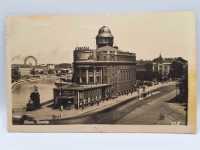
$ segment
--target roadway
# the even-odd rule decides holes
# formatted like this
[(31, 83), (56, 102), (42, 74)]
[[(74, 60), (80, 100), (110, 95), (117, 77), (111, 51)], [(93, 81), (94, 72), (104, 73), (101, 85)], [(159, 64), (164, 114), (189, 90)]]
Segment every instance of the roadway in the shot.
[(176, 90), (168, 91), (167, 89), (163, 89), (161, 94), (151, 98), (149, 98), (149, 100), (140, 107), (138, 107), (134, 109), (126, 115), (114, 123), (121, 124), (137, 124), (150, 125), (157, 124), (161, 125), (180, 124), (186, 124), (186, 113), (184, 110), (184, 106), (180, 105), (182, 104), (170, 102), (176, 95)]
[(139, 124), (146, 125), (161, 124), (165, 125), (174, 124), (185, 124), (186, 120), (186, 114), (184, 110), (184, 106), (178, 103), (170, 102), (170, 100), (174, 99), (176, 96), (177, 92), (175, 88), (175, 85), (169, 85), (171, 86), (162, 87), (158, 89), (159, 93), (156, 94), (142, 100), (139, 100), (136, 98), (132, 100), (117, 106), (118, 107), (112, 107), (103, 111), (86, 116), (82, 117), (75, 118), (63, 120), (58, 121), (53, 123), (57, 124)]

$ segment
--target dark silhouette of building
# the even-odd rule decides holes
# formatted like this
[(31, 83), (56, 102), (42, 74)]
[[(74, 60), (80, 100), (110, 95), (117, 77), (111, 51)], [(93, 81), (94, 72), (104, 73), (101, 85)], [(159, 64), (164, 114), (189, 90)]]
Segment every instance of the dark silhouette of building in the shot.
[(154, 81), (152, 80), (162, 81), (171, 79), (174, 80), (178, 78), (183, 78), (183, 76), (186, 76), (187, 68), (187, 61), (180, 57), (174, 58), (163, 58), (161, 54), (160, 56), (152, 60), (138, 60), (136, 66), (136, 78), (137, 80), (146, 81)]
[(11, 74), (12, 82), (17, 81), (21, 78), (21, 74), (19, 69), (19, 65), (15, 64), (14, 63), (11, 67)]
[(153, 61), (149, 60), (139, 60), (138, 62), (137, 60), (136, 69), (136, 79), (142, 81), (153, 81), (154, 77), (155, 78), (153, 70)]

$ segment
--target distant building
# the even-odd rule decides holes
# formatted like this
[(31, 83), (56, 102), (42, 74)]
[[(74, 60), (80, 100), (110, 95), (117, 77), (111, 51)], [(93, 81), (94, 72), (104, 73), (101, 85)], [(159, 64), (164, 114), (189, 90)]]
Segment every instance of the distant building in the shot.
[(96, 37), (96, 49), (91, 49), (88, 47), (79, 47), (75, 48), (73, 56), (74, 56), (73, 69), (73, 85), (65, 86), (54, 89), (54, 93), (55, 103), (58, 103), (58, 97), (65, 97), (65, 101), (70, 100), (74, 104), (76, 108), (83, 107), (97, 103), (98, 103), (102, 100), (109, 98), (115, 95), (119, 95), (127, 93), (134, 90), (134, 86), (136, 81), (136, 54), (129, 52), (125, 52), (121, 50), (117, 47), (113, 46), (114, 38), (109, 28), (105, 26), (100, 28), (98, 33)]
[(61, 64), (57, 64), (55, 65), (55, 69), (68, 68), (72, 68), (72, 65), (69, 63), (59, 63)]
[(50, 70), (55, 70), (55, 64), (47, 64), (47, 69)]
[(13, 64), (11, 65), (12, 71), (12, 78), (16, 78), (14, 79), (18, 78), (21, 78), (30, 76), (33, 68), (32, 66), (24, 64)]
[(55, 65), (55, 69), (57, 77), (58, 76), (65, 76), (66, 79), (71, 81), (72, 79), (72, 72), (73, 74), (72, 69), (72, 65), (68, 63), (63, 63)]
[(11, 67), (11, 76), (12, 82), (17, 81), (21, 78), (21, 74), (19, 70), (19, 65), (15, 64), (14, 63)]
[(136, 79), (142, 81), (152, 81), (155, 77), (154, 78), (153, 65), (153, 61), (149, 60), (138, 60), (136, 66)]
[(47, 66), (43, 64), (39, 65), (38, 65), (34, 67), (35, 74), (47, 74), (48, 73), (47, 68)]
[(21, 77), (26, 77), (31, 75), (32, 67), (26, 65), (22, 65), (19, 67), (19, 71), (21, 75)]
[(153, 72), (157, 73), (157, 79), (160, 80), (166, 80), (170, 78), (170, 73), (171, 65), (174, 60), (174, 58), (163, 58), (161, 54), (159, 57), (154, 59), (153, 62)]
[(182, 76), (186, 73), (184, 73), (187, 67), (187, 61), (180, 57), (174, 58), (163, 58), (161, 54), (160, 56), (152, 60), (139, 60), (137, 61), (136, 70), (136, 78), (137, 80), (146, 81), (151, 81), (155, 80), (160, 81), (171, 79), (179, 78), (183, 78), (180, 76)]

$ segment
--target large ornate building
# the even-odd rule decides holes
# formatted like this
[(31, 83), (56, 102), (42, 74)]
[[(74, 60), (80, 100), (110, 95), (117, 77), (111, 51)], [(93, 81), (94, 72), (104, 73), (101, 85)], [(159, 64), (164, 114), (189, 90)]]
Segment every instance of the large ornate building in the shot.
[(62, 86), (62, 92), (59, 93), (59, 88), (54, 89), (54, 98), (57, 99), (57, 96), (60, 95), (65, 96), (65, 100), (71, 97), (72, 104), (73, 102), (78, 109), (81, 106), (86, 106), (90, 104), (98, 103), (100, 101), (111, 97), (116, 96), (132, 91), (134, 87), (136, 80), (136, 54), (134, 53), (127, 52), (120, 50), (117, 46), (113, 46), (114, 38), (110, 30), (106, 25), (100, 28), (96, 37), (96, 49), (91, 49), (88, 47), (79, 47), (75, 48), (74, 52), (73, 73), (73, 84), (69, 86)]

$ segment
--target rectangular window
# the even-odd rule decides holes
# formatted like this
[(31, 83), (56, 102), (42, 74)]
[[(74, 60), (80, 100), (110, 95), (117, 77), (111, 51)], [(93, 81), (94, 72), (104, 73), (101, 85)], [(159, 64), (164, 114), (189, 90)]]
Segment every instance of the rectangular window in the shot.
[(89, 77), (89, 83), (93, 83), (94, 79), (93, 77)]

